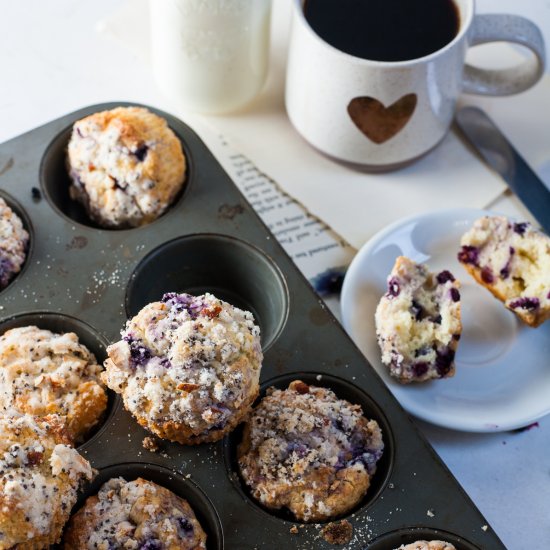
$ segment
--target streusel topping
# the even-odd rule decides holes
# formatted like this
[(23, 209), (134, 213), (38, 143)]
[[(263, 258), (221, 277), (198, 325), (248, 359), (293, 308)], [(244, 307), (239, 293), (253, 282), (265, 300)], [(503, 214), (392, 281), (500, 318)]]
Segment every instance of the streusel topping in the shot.
[(70, 441), (64, 431), (62, 419), (55, 415), (40, 417), (13, 414), (0, 417), (0, 548), (9, 548), (18, 543), (26, 543), (36, 538), (52, 536), (54, 541), (60, 534), (63, 525), (68, 518), (70, 511), (76, 500), (77, 492), (80, 482), (92, 478), (92, 470), (89, 463), (73, 448), (69, 445)]
[(202, 296), (168, 293), (161, 301), (147, 305), (127, 324), (120, 341), (109, 347), (104, 378), (109, 387), (123, 394), (126, 407), (132, 412), (145, 417), (152, 422), (169, 421), (186, 424), (197, 436), (211, 429), (220, 429), (250, 396), (251, 388), (256, 394), (262, 358), (259, 330), (251, 313), (235, 307), (208, 293)]
[(340, 399), (330, 389), (310, 386), (300, 381), (293, 381), (287, 390), (271, 389), (255, 410), (247, 424), (243, 441), (239, 449), (239, 463), (244, 480), (252, 488), (254, 496), (266, 505), (278, 508), (284, 506), (291, 508), (296, 499), (294, 491), (300, 494), (303, 519), (330, 517), (341, 512), (341, 508), (352, 507), (363, 494), (350, 496), (349, 502), (332, 502), (331, 497), (341, 480), (345, 483), (346, 475), (363, 477), (366, 483), (365, 492), (383, 451), (382, 433), (376, 421), (367, 419), (363, 414), (361, 407)]
[(80, 343), (75, 333), (59, 334), (33, 326), (27, 326), (7, 330), (0, 338), (0, 407), (4, 410), (13, 409), (31, 414), (42, 415), (53, 413), (67, 417), (67, 427), (72, 437), (77, 440), (81, 439), (98, 421), (107, 404), (107, 395), (99, 376), (102, 369), (91, 352)]

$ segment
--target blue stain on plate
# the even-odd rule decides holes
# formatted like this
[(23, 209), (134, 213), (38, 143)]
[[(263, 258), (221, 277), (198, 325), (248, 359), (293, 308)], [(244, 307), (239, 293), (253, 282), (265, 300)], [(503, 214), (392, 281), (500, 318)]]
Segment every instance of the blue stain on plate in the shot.
[(346, 266), (330, 268), (310, 279), (310, 283), (314, 289), (320, 296), (325, 297), (336, 295), (340, 293), (347, 268)]

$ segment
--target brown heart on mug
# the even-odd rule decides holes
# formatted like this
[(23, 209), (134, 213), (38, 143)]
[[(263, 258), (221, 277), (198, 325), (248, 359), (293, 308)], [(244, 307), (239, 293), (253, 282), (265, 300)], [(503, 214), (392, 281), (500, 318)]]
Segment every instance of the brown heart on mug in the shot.
[(378, 100), (374, 98), (366, 96), (353, 98), (350, 102), (347, 109), (351, 118), (354, 123), (363, 134), (376, 144), (380, 144), (385, 142), (396, 135), (408, 122), (412, 116), (416, 107), (417, 101), (417, 96), (414, 92), (405, 95), (388, 107), (386, 107)]

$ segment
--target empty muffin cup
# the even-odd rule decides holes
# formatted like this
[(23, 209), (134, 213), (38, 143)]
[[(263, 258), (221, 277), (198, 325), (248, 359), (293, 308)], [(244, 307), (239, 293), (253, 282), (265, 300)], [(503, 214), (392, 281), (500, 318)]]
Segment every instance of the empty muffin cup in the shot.
[(208, 292), (238, 308), (251, 312), (261, 330), (262, 349), (266, 351), (281, 333), (288, 315), (288, 291), (285, 280), (277, 266), (259, 250), (244, 242), (231, 237), (214, 234), (197, 234), (172, 240), (151, 251), (137, 267), (131, 277), (126, 294), (126, 310), (128, 317), (133, 317), (147, 304), (161, 300), (165, 293), (173, 292), (200, 295)]

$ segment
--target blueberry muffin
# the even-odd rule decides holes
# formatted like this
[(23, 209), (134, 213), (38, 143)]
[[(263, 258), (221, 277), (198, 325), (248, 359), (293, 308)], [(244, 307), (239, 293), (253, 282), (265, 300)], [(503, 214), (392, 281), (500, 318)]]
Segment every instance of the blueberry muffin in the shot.
[(245, 424), (243, 439), (238, 448), (238, 464), (242, 477), (260, 503), (271, 509), (287, 508), (299, 521), (314, 522), (332, 519), (353, 509), (366, 494), (383, 450), (382, 433), (376, 421), (367, 419), (363, 414), (361, 407), (340, 399), (329, 389), (310, 386), (296, 379), (286, 390), (270, 389)]
[(180, 142), (165, 120), (144, 108), (134, 107), (121, 107), (94, 114), (78, 121), (74, 125), (68, 148), (68, 168), (72, 181), (70, 196), (84, 205), (90, 218), (102, 227), (111, 228), (135, 227), (149, 223), (163, 214), (183, 186), (186, 169), (186, 163)]
[(550, 317), (550, 237), (536, 230), (527, 222), (515, 223), (502, 216), (486, 216), (477, 220), (469, 231), (463, 235), (458, 259), (475, 280), (486, 288), (509, 309), (528, 325), (536, 327)]
[(77, 335), (73, 333), (58, 334), (32, 326), (10, 329), (0, 337), (0, 410), (14, 409), (20, 412), (38, 415), (57, 414), (65, 418), (69, 435), (78, 443), (85, 439), (87, 434), (100, 420), (107, 406), (107, 394), (99, 375), (103, 369), (98, 365), (95, 357), (85, 346), (79, 343)]
[(82, 481), (92, 479), (92, 470), (88, 462), (70, 446), (70, 439), (64, 430), (62, 419), (54, 415), (39, 417), (12, 414), (0, 416), (0, 550), (16, 548), (20, 550), (45, 550), (60, 540), (62, 530), (76, 501), (78, 488)]
[(24, 228), (21, 220), (6, 203), (4, 199), (0, 198), (0, 290), (4, 289), (18, 272), (20, 271), (25, 260), (29, 237), (28, 233)]
[(161, 301), (149, 304), (127, 323), (121, 340), (109, 347), (103, 378), (108, 387), (121, 394), (126, 408), (133, 414), (141, 425), (160, 437), (186, 444), (194, 444), (219, 440), (245, 418), (259, 391), (259, 380), (262, 358), (259, 330), (251, 313), (238, 309), (208, 293), (200, 296), (170, 293), (164, 295)]
[(206, 535), (188, 503), (165, 488), (142, 478), (128, 482), (122, 478), (114, 478), (105, 483), (96, 495), (89, 497), (82, 508), (70, 519), (64, 538), (64, 550), (111, 550), (124, 549), (147, 550), (206, 550)]
[(445, 270), (433, 275), (425, 265), (416, 263), (408, 258), (402, 256), (397, 258), (388, 280), (388, 290), (378, 304), (375, 315), (377, 339), (382, 353), (382, 363), (389, 367), (390, 375), (401, 383), (420, 382), (432, 379), (451, 377), (455, 373), (454, 360), (455, 354), (461, 334), (460, 284), (450, 272)]
[(421, 540), (406, 545), (402, 545), (394, 550), (456, 550), (455, 546), (450, 543), (438, 540), (426, 541)]

